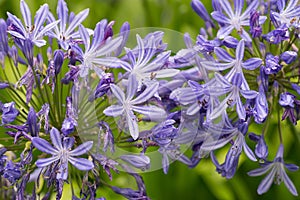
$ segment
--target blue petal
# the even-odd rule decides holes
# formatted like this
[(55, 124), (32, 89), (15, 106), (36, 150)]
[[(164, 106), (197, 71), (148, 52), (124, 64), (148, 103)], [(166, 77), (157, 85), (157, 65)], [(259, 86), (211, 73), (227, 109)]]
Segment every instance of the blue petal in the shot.
[(93, 43), (93, 49), (92, 47), (90, 51), (95, 54), (96, 57), (103, 56), (109, 54), (117, 49), (121, 44), (123, 40), (122, 36), (118, 37), (108, 41), (106, 41), (106, 43), (98, 49), (96, 50), (98, 51), (94, 52), (92, 51), (97, 49), (95, 47), (94, 49), (94, 45), (98, 45)]
[(262, 60), (259, 58), (251, 58), (242, 63), (243, 68), (247, 69), (248, 70), (253, 70), (260, 66), (262, 64)]
[(151, 106), (132, 106), (132, 109), (137, 112), (147, 116), (148, 117), (152, 120), (159, 119), (164, 119), (166, 116), (166, 114), (165, 110), (159, 107), (150, 105)]
[(59, 158), (58, 156), (52, 156), (54, 157), (46, 158), (42, 158), (37, 160), (35, 164), (36, 164), (37, 167), (42, 168), (47, 166), (60, 159)]
[(34, 35), (38, 35), (37, 34), (41, 29), (41, 28), (45, 21), (48, 15), (49, 9), (47, 4), (44, 4), (44, 5), (40, 7), (40, 8), (36, 13), (35, 17), (34, 18), (34, 26), (35, 24), (34, 31)]
[(247, 173), (249, 176), (260, 176), (268, 172), (272, 166), (272, 164), (267, 164), (266, 166), (252, 170)]
[(278, 0), (277, 3), (278, 9), (280, 12), (283, 11), (286, 5), (286, 0)]
[(253, 0), (242, 15), (241, 15), (240, 19), (243, 20), (251, 17), (250, 16), (251, 11), (256, 10), (259, 4), (258, 0)]
[(32, 144), (38, 149), (43, 152), (48, 153), (46, 154), (56, 155), (58, 152), (58, 150), (52, 146), (51, 146), (49, 142), (45, 140), (38, 137), (33, 137), (32, 140)]
[(111, 83), (110, 87), (112, 91), (112, 92), (117, 99), (118, 99), (118, 101), (122, 103), (125, 102), (125, 96), (124, 92), (120, 89), (121, 88), (116, 85), (112, 84)]
[(58, 18), (59, 18), (61, 22), (60, 23), (60, 31), (63, 33), (65, 33), (66, 25), (68, 22), (68, 8), (66, 2), (63, 0), (59, 0), (57, 6), (57, 12)]
[(59, 149), (62, 149), (61, 135), (59, 131), (54, 127), (50, 130), (50, 137), (53, 145)]
[(101, 20), (101, 21), (97, 23), (95, 28), (94, 31), (94, 35), (92, 43), (94, 45), (91, 47), (91, 51), (93, 51), (97, 50), (98, 47), (99, 49), (100, 44), (104, 41), (105, 33), (105, 29), (107, 25), (107, 20)]
[(234, 14), (231, 7), (230, 2), (229, 4), (228, 0), (223, 0), (219, 1), (223, 9), (231, 19), (232, 18), (234, 17)]
[(245, 42), (246, 41), (242, 40), (238, 43), (236, 51), (236, 59), (240, 61), (243, 60), (244, 54)]
[(276, 169), (274, 168), (272, 168), (271, 172), (263, 179), (259, 186), (257, 190), (258, 194), (260, 195), (268, 191), (270, 187), (273, 182), (276, 172)]
[(24, 27), (22, 23), (19, 18), (18, 18), (14, 15), (10, 14), (12, 13), (7, 12), (8, 17), (17, 28), (21, 31), (23, 35), (27, 32)]
[(221, 71), (231, 68), (233, 65), (234, 67), (235, 61), (227, 63), (219, 63), (211, 61), (204, 61), (200, 63), (202, 64), (202, 66), (209, 70), (217, 71)]
[(75, 16), (70, 23), (65, 33), (65, 35), (70, 35), (75, 28), (87, 17), (89, 13), (89, 9), (86, 9), (82, 11)]
[(93, 141), (88, 141), (86, 142), (85, 142), (77, 147), (73, 150), (69, 152), (69, 155), (72, 156), (79, 156), (87, 153), (93, 146)]
[(159, 83), (157, 83), (157, 82), (153, 84), (148, 86), (140, 95), (130, 102), (134, 105), (143, 103), (147, 101), (152, 97), (153, 97), (155, 93), (156, 93), (158, 89)]
[(211, 13), (213, 20), (214, 18), (217, 22), (225, 24), (229, 24), (231, 23), (227, 16), (225, 16), (222, 12), (216, 11), (215, 11)]
[(230, 63), (231, 62), (235, 60), (227, 51), (222, 48), (218, 47), (216, 47), (215, 46), (214, 51), (219, 60)]
[(240, 16), (244, 5), (244, 0), (234, 0), (234, 8), (235, 14), (236, 16)]
[(127, 111), (126, 114), (126, 121), (127, 121), (130, 134), (135, 141), (139, 136), (139, 131), (136, 117), (133, 113), (132, 111)]
[(74, 166), (78, 169), (84, 171), (90, 170), (94, 168), (94, 166), (93, 162), (87, 159), (83, 158), (79, 158), (69, 157), (68, 161)]
[(231, 33), (234, 28), (234, 26), (230, 25), (222, 27), (221, 27), (217, 33), (217, 37), (220, 39), (223, 39)]
[(285, 169), (282, 169), (282, 173), (283, 177), (282, 176), (285, 185), (288, 189), (294, 196), (298, 196), (297, 190), (296, 189), (293, 183), (287, 175), (285, 171), (283, 170)]
[(122, 115), (122, 114), (124, 111), (123, 107), (118, 105), (112, 105), (108, 107), (102, 112), (105, 114), (105, 115), (115, 117)]
[(83, 25), (79, 25), (79, 31), (81, 38), (83, 41), (85, 48), (86, 52), (87, 51), (90, 49), (90, 37), (88, 32)]
[(23, 18), (23, 19), (25, 23), (26, 27), (28, 27), (28, 29), (31, 29), (32, 28), (31, 19), (32, 21), (31, 17), (31, 13), (30, 10), (28, 6), (24, 0), (21, 0), (20, 3), (20, 8)]
[(128, 79), (127, 90), (127, 98), (125, 99), (130, 100), (134, 97), (134, 96), (136, 92), (138, 87), (138, 83), (136, 79), (136, 76), (132, 74), (130, 74)]

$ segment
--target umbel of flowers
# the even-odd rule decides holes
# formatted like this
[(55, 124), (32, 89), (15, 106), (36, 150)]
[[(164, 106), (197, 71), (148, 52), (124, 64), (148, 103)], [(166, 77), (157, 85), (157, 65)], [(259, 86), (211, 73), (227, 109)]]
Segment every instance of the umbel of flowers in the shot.
[[(104, 19), (98, 22), (93, 30), (85, 27), (81, 24), (89, 14), (89, 8), (77, 13), (70, 12), (64, 0), (58, 0), (56, 14), (50, 11), (47, 4), (42, 5), (33, 16), (25, 0), (20, 0), (21, 17), (7, 12), (7, 19), (0, 19), (1, 106), (1, 131), (0, 166), (1, 184), (10, 189), (0, 189), (1, 198), (34, 199), (38, 196), (48, 200), (53, 192), (58, 200), (62, 197), (64, 185), (71, 184), (73, 199), (106, 199), (96, 195), (97, 188), (104, 186), (129, 199), (148, 199), (143, 179), (132, 168), (147, 170), (151, 165), (151, 159), (146, 155), (149, 149), (159, 152), (162, 158), (161, 167), (166, 174), (171, 161), (177, 160), (190, 167), (201, 166), (201, 159), (211, 159), (218, 173), (229, 179), (235, 176), (242, 151), (253, 162), (257, 162), (258, 168), (247, 173), (251, 176), (259, 176), (267, 174), (258, 187), (257, 193), (262, 194), (268, 191), (273, 182), (277, 184), (283, 182), (291, 193), (297, 197), (297, 190), (285, 171), (298, 171), (298, 165), (284, 163), (284, 142), (285, 134), (281, 127), (283, 123), (295, 126), (300, 117), (300, 70), (299, 45), (300, 9), (298, 0), (251, 0), (212, 0), (213, 11), (209, 14), (202, 2), (198, 0), (192, 0), (191, 7), (205, 23), (194, 43), (187, 32), (183, 37), (187, 47), (172, 55), (163, 39), (164, 32), (152, 32), (145, 36), (136, 35), (137, 46), (133, 48), (126, 47), (130, 29), (129, 23), (125, 22), (117, 35), (113, 34), (113, 23)], [(99, 146), (93, 140), (81, 141), (79, 137), (81, 126), (78, 120), (81, 108), (78, 99), (78, 91), (88, 91), (88, 102), (94, 102), (98, 120), (85, 119), (86, 124), (97, 129), (101, 134), (102, 150), (98, 152)], [(101, 177), (99, 171), (102, 167), (111, 180), (113, 171), (119, 173), (120, 167), (136, 180), (137, 189), (112, 186)], [(114, 160), (104, 152), (114, 152), (117, 145), (126, 143), (140, 153), (121, 155)], [(273, 138), (278, 135), (278, 150), (267, 147), (269, 135)], [(224, 148), (228, 150), (222, 165), (216, 155)], [(247, 130), (258, 124), (263, 127), (260, 133), (252, 133)], [(190, 157), (181, 152), (182, 144), (189, 144)], [(78, 194), (74, 191), (72, 183), (77, 180), (82, 187)], [(277, 125), (275, 131), (268, 128), (275, 120)], [(152, 123), (147, 130), (141, 129), (144, 123)], [(33, 181), (33, 190), (28, 191), (28, 185)], [(273, 159), (269, 157), (269, 151), (276, 155)], [(95, 87), (89, 87), (96, 80)]]

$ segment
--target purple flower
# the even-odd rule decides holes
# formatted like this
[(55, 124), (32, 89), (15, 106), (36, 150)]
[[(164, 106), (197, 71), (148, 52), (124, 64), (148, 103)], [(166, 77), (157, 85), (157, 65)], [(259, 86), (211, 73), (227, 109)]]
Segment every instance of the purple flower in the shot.
[(124, 114), (129, 130), (131, 136), (135, 141), (139, 137), (139, 133), (137, 119), (133, 111), (140, 113), (147, 116), (152, 119), (161, 119), (165, 117), (166, 113), (162, 108), (153, 105), (147, 106), (142, 106), (141, 104), (146, 102), (157, 92), (158, 88), (158, 84), (157, 82), (147, 87), (140, 95), (135, 98), (134, 97), (136, 93), (138, 87), (138, 83), (135, 76), (131, 75), (129, 78), (127, 88), (127, 93), (126, 98), (124, 93), (121, 88), (116, 85), (110, 85), (113, 94), (118, 100), (120, 104), (118, 105), (111, 105), (102, 112), (106, 115), (116, 117)]
[(262, 85), (260, 85), (259, 88), (259, 93), (256, 98), (255, 100), (255, 104), (253, 110), (253, 115), (255, 122), (260, 124), (264, 122), (268, 115), (268, 103), (266, 97), (265, 92)]
[(47, 141), (41, 138), (37, 137), (32, 137), (32, 143), (36, 148), (45, 153), (53, 155), (49, 158), (42, 158), (37, 160), (36, 163), (37, 167), (43, 168), (57, 161), (59, 166), (56, 176), (57, 179), (61, 179), (66, 180), (68, 175), (68, 161), (79, 170), (89, 170), (93, 168), (94, 164), (90, 160), (83, 158), (76, 158), (76, 157), (87, 153), (93, 146), (93, 142), (91, 141), (86, 142), (80, 145), (73, 150), (70, 150), (74, 144), (74, 138), (64, 137), (62, 140), (61, 135), (57, 129), (53, 127), (50, 132), (50, 136), (53, 146)]
[(12, 24), (10, 25), (9, 30), (8, 32), (13, 36), (24, 41), (24, 40), (28, 39), (32, 41), (35, 45), (39, 47), (43, 46), (47, 43), (46, 42), (43, 38), (43, 36), (49, 32), (52, 29), (59, 23), (59, 21), (55, 21), (49, 24), (44, 27), (43, 26), (44, 23), (47, 18), (49, 11), (48, 5), (46, 4), (40, 7), (40, 8), (36, 13), (35, 17), (34, 18), (34, 24), (32, 24), (31, 19), (31, 13), (28, 6), (24, 0), (20, 0), (20, 7), (23, 18), (25, 25), (24, 27), (20, 19), (8, 12), (7, 13), (8, 17), (11, 21)]
[[(242, 15), (242, 10), (244, 6), (244, 0), (235, 0), (234, 3), (234, 12), (232, 9), (230, 4), (227, 0), (218, 1), (225, 12), (227, 14), (225, 15), (220, 11), (215, 11), (211, 13), (212, 17), (217, 21), (223, 25), (219, 30), (217, 34), (218, 39), (222, 39), (229, 35), (233, 30), (234, 29), (236, 29), (239, 34), (240, 34), (242, 38), (248, 42), (251, 42), (252, 40), (249, 35), (245, 29), (242, 28), (245, 26), (250, 26), (250, 15), (251, 11), (257, 9), (259, 3), (258, 0), (256, 0), (252, 1)], [(267, 17), (263, 16), (259, 18), (259, 24), (263, 24)]]
[(278, 73), (281, 69), (282, 67), (279, 63), (279, 58), (278, 56), (274, 56), (270, 53), (269, 52), (266, 56), (265, 61), (265, 65), (266, 63), (264, 70), (266, 74), (271, 75), (269, 74), (274, 74)]
[(8, 41), (7, 32), (7, 26), (6, 22), (2, 19), (0, 19), (0, 53), (5, 54), (3, 55), (7, 55), (9, 51)]
[(283, 52), (280, 56), (280, 59), (284, 61), (286, 64), (290, 64), (296, 60), (297, 58), (297, 52), (293, 51), (287, 51)]
[(277, 22), (281, 24), (285, 24), (289, 27), (298, 23), (297, 19), (298, 20), (300, 16), (300, 7), (298, 4), (298, 0), (289, 0), (288, 4), (286, 5), (287, 0), (278, 0), (277, 3), (277, 7), (279, 12), (272, 12), (272, 14), (274, 18)]
[(208, 13), (205, 7), (201, 1), (199, 0), (192, 0), (191, 5), (192, 8), (203, 20), (209, 24), (209, 27), (213, 27), (215, 26)]
[(280, 95), (279, 104), (285, 109), (282, 118), (282, 120), (284, 120), (288, 117), (291, 121), (292, 123), (296, 125), (299, 118), (296, 118), (299, 116), (300, 110), (300, 100), (297, 100), (293, 94), (286, 92), (281, 94)]
[(173, 77), (180, 71), (176, 69), (163, 68), (167, 61), (171, 52), (170, 51), (159, 53), (161, 54), (156, 55), (158, 51), (160, 51), (156, 45), (158, 38), (155, 38), (155, 33), (153, 33), (148, 35), (148, 38), (143, 40), (139, 35), (136, 35), (138, 45), (136, 49), (130, 50), (132, 49), (126, 49), (128, 63), (124, 63), (121, 65), (126, 71), (135, 76), (138, 83), (138, 90), (140, 90), (143, 84), (147, 86), (153, 82), (157, 78), (162, 78)]
[(262, 28), (259, 23), (259, 20), (260, 16), (258, 11), (252, 11), (250, 15), (250, 32), (253, 38), (258, 37), (260, 37), (262, 33)]
[(232, 84), (227, 81), (224, 77), (217, 73), (216, 72), (215, 77), (217, 81), (222, 86), (220, 87), (214, 86), (204, 89), (205, 93), (210, 96), (215, 96), (217, 97), (222, 95), (228, 93), (227, 97), (218, 105), (213, 108), (212, 112), (208, 114), (207, 118), (210, 120), (215, 119), (221, 115), (227, 108), (236, 105), (236, 111), (240, 119), (245, 120), (246, 118), (246, 113), (245, 108), (241, 100), (240, 94), (246, 99), (255, 99), (258, 93), (256, 91), (250, 90), (245, 90), (241, 89), (242, 81), (242, 77), (241, 73), (237, 73), (233, 76), (232, 80)]
[[(59, 44), (64, 50), (68, 50), (69, 47), (72, 40), (76, 39), (80, 37), (79, 32), (74, 30), (85, 20), (89, 13), (89, 9), (86, 9), (74, 16), (68, 16), (68, 8), (66, 2), (63, 0), (59, 0), (57, 6), (57, 14), (59, 21), (60, 19), (59, 24), (56, 24), (52, 31), (47, 34), (51, 36), (49, 37), (55, 38), (57, 39)], [(48, 15), (48, 19), (51, 23), (55, 22), (55, 18), (51, 12), (50, 11)]]
[(1, 147), (0, 150), (0, 176), (3, 174), (5, 165), (7, 158), (4, 154), (6, 152), (6, 148)]
[(72, 47), (77, 53), (76, 58), (82, 63), (79, 65), (80, 71), (79, 73), (81, 77), (86, 77), (90, 70), (94, 70), (100, 78), (104, 75), (103, 67), (112, 67), (110, 68), (120, 67), (121, 62), (118, 58), (114, 57), (108, 56), (113, 52), (122, 44), (123, 38), (120, 36), (116, 38), (112, 39), (111, 37), (105, 39), (105, 32), (108, 25), (106, 20), (102, 20), (97, 24), (95, 28), (92, 43), (90, 40), (90, 36), (87, 29), (80, 25), (79, 28), (79, 33), (81, 38), (83, 42), (85, 51), (84, 52), (77, 46)]
[(106, 73), (101, 79), (94, 92), (89, 98), (89, 101), (92, 101), (103, 96), (104, 95), (110, 90), (110, 84), (114, 83), (114, 78), (112, 73)]
[(283, 151), (284, 149), (282, 144), (280, 144), (277, 154), (275, 158), (272, 162), (267, 162), (263, 164), (261, 168), (256, 169), (249, 172), (248, 173), (249, 176), (260, 176), (268, 172), (270, 172), (262, 181), (259, 186), (257, 190), (258, 194), (262, 194), (268, 191), (272, 183), (275, 182), (276, 184), (280, 184), (283, 181), (285, 185), (288, 189), (293, 195), (298, 196), (297, 190), (296, 189), (294, 185), (290, 179), (287, 175), (285, 169), (286, 168), (290, 171), (297, 171), (299, 167), (297, 165), (291, 164), (286, 164), (283, 159)]
[(286, 24), (284, 24), (282, 25), (274, 30), (273, 30), (267, 34), (265, 35), (263, 35), (263, 39), (264, 39), (270, 43), (273, 44), (278, 44), (283, 41), (286, 40), (287, 40), (291, 37), (289, 37), (289, 32), (288, 28)]
[(3, 172), (3, 177), (7, 179), (11, 184), (13, 184), (22, 177), (23, 170), (22, 169), (22, 165), (21, 167), (20, 163), (15, 163), (10, 160), (6, 163), (6, 165)]
[(34, 108), (30, 107), (30, 109), (28, 115), (27, 121), (28, 127), (28, 132), (32, 135), (30, 136), (36, 137), (38, 135), (40, 127), (39, 126), (37, 122), (37, 116), (35, 111)]
[(243, 90), (248, 90), (250, 89), (246, 80), (243, 73), (243, 69), (249, 70), (253, 70), (257, 68), (261, 65), (262, 61), (260, 58), (251, 58), (243, 62), (245, 47), (245, 41), (241, 40), (236, 47), (235, 58), (232, 57), (227, 51), (222, 48), (218, 47), (215, 47), (215, 51), (214, 51), (217, 56), (219, 60), (224, 61), (222, 62), (203, 61), (201, 64), (206, 68), (206, 69), (216, 71), (222, 71), (227, 69), (232, 68), (225, 76), (225, 77), (228, 81), (232, 81), (233, 77), (236, 73), (240, 73), (241, 75), (242, 80), (242, 84), (241, 86)]
[(255, 153), (257, 157), (263, 160), (267, 160), (266, 159), (268, 155), (268, 146), (266, 144), (264, 137), (264, 135), (257, 135), (253, 133), (249, 133), (249, 138), (255, 142), (257, 143), (255, 147)]
[(2, 105), (1, 104), (2, 116), (2, 124), (7, 124), (13, 122), (17, 116), (18, 116), (19, 112), (15, 107), (15, 103), (13, 102), (9, 102), (11, 103), (6, 103)]

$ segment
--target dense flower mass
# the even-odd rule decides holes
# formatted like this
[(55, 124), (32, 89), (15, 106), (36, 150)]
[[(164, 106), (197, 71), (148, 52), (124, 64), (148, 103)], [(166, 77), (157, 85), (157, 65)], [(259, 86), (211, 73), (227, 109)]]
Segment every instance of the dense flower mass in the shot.
[[(179, 161), (191, 168), (201, 165), (201, 160), (211, 160), (219, 174), (227, 179), (233, 178), (239, 169), (239, 164), (246, 159), (239, 159), (245, 154), (250, 162), (258, 162), (262, 167), (248, 171), (248, 176), (258, 176), (268, 173), (256, 190), (258, 194), (266, 193), (274, 182), (279, 185), (282, 181), (291, 193), (297, 197), (297, 189), (285, 170), (298, 171), (298, 165), (284, 163), (283, 150), (285, 145), (289, 145), (283, 126), (287, 126), (294, 132), (293, 137), (298, 137), (297, 123), (300, 118), (300, 80), (299, 33), (300, 8), (298, 0), (265, 1), (261, 0), (212, 0), (212, 10), (208, 11), (200, 0), (191, 0), (191, 8), (204, 20), (206, 28), (201, 28), (195, 44), (187, 33), (182, 37), (187, 47), (172, 53), (164, 40), (164, 31), (151, 32), (146, 35), (136, 34), (135, 46), (129, 45), (130, 25), (125, 21), (117, 35), (113, 30), (114, 21), (100, 20), (92, 30), (82, 25), (89, 13), (89, 8), (76, 14), (70, 12), (64, 0), (58, 0), (56, 13), (52, 13), (47, 4), (42, 5), (36, 12), (32, 22), (32, 14), (25, 0), (20, 0), (21, 18), (7, 11), (7, 19), (0, 19), (0, 63), (3, 67), (0, 76), (1, 101), (0, 106), (1, 121), (0, 144), (0, 183), (10, 187), (9, 195), (18, 199), (34, 199), (38, 196), (48, 200), (52, 193), (56, 193), (56, 199), (61, 199), (65, 183), (71, 185), (73, 199), (105, 199), (97, 196), (99, 187), (106, 187), (128, 199), (149, 199), (140, 171), (154, 170), (150, 153), (159, 155), (159, 167), (167, 174), (172, 161)], [(112, 186), (103, 179), (102, 167), (109, 179), (113, 179), (112, 171), (117, 173), (121, 170), (134, 177), (138, 189)], [(73, 186), (74, 181), (83, 188), (76, 192)], [(274, 155), (278, 147), (277, 154), (273, 161), (269, 161), (269, 155)], [(224, 161), (220, 164), (218, 155), (223, 155)], [(0, 198), (4, 190), (0, 187)]]

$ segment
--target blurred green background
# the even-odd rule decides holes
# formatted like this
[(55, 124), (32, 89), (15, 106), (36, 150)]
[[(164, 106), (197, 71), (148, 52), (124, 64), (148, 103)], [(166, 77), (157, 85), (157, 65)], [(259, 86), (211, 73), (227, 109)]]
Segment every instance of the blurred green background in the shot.
[[(254, 163), (245, 158), (244, 154), (242, 154), (237, 173), (233, 179), (227, 180), (223, 178), (215, 172), (215, 168), (209, 160), (203, 159), (195, 169), (190, 169), (182, 164), (177, 162), (173, 163), (170, 167), (168, 175), (164, 175), (162, 170), (143, 174), (144, 179), (149, 196), (155, 200), (184, 199), (184, 200), (207, 199), (241, 199), (245, 200), (258, 199), (298, 199), (291, 195), (285, 187), (283, 183), (279, 186), (273, 185), (267, 194), (260, 196), (257, 195), (256, 190), (263, 177), (248, 177), (246, 173), (251, 170), (258, 167), (258, 163)], [(90, 8), (90, 13), (84, 23), (84, 25), (92, 29), (99, 20), (105, 18), (116, 21), (114, 28), (116, 34), (124, 21), (128, 21), (132, 29), (146, 27), (157, 27), (166, 28), (178, 31), (182, 33), (189, 32), (193, 39), (196, 37), (200, 29), (204, 24), (202, 20), (195, 14), (190, 6), (190, 0), (66, 0), (70, 11), (77, 13), (85, 8)], [(299, 124), (296, 128), (292, 128), (289, 123), (284, 122), (282, 127), (284, 128), (285, 160), (300, 165), (300, 156), (299, 139), (300, 131)], [(267, 142), (269, 145), (270, 154), (269, 158), (273, 159), (276, 153), (279, 142), (277, 132), (277, 126), (271, 125), (267, 134)], [(0, 18), (6, 18), (6, 10), (20, 16), (19, 5), (19, 0), (0, 0)], [(26, 0), (32, 12), (36, 11), (42, 3), (48, 3), (51, 10), (56, 13), (56, 0)], [(113, 182), (120, 186), (127, 187), (135, 187), (133, 179), (127, 176), (114, 174), (114, 178)], [(99, 196), (103, 196), (109, 199), (125, 199), (120, 196), (113, 193), (105, 187), (99, 191)], [(300, 193), (300, 171), (293, 173), (288, 173)], [(222, 164), (227, 149), (219, 152), (220, 161)], [(70, 199), (70, 190), (65, 189), (64, 199)], [(211, 2), (207, 0), (202, 1), (211, 12)], [(262, 127), (252, 127), (250, 131), (260, 133)], [(254, 148), (254, 144), (249, 142), (252, 149)], [(107, 175), (101, 172), (103, 177)]]

